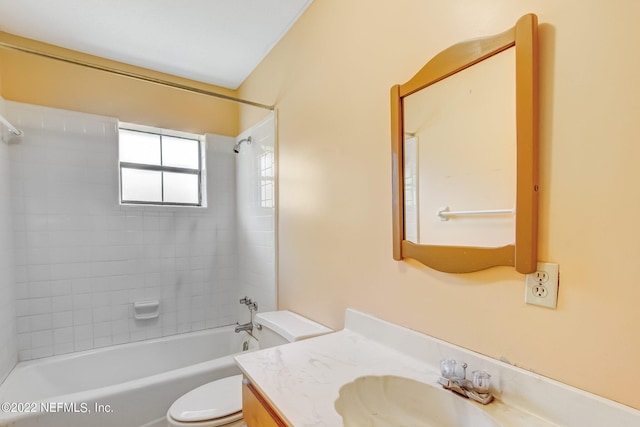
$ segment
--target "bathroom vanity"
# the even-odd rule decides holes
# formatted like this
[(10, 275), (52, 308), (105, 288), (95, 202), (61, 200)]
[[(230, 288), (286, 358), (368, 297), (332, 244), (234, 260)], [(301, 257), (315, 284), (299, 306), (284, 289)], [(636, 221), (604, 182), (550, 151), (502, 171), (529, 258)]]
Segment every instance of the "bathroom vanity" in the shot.
[[(606, 425), (629, 427), (640, 425), (640, 411), (616, 403), (527, 371), (353, 310), (347, 310), (345, 330), (306, 340), (236, 356), (236, 361), (248, 381), (243, 387), (243, 409), (248, 427), (273, 426), (329, 426), (358, 425), (344, 418), (351, 417), (349, 403), (336, 403), (350, 384), (363, 377), (399, 377), (420, 383), (439, 399), (450, 399), (466, 423), (454, 422), (458, 426), (492, 426), (496, 425), (526, 427), (558, 426), (569, 427), (599, 427)], [(492, 373), (491, 391), (496, 400), (486, 405), (481, 405), (445, 390), (439, 384), (441, 359), (453, 359), (466, 362), (470, 371), (480, 369)], [(383, 398), (374, 405), (386, 404)], [(434, 414), (439, 417), (447, 414)]]
[(243, 380), (242, 391), (242, 400), (243, 416), (245, 424), (249, 427), (287, 427), (289, 426), (281, 417), (277, 412), (261, 393), (252, 385), (249, 379), (245, 376)]

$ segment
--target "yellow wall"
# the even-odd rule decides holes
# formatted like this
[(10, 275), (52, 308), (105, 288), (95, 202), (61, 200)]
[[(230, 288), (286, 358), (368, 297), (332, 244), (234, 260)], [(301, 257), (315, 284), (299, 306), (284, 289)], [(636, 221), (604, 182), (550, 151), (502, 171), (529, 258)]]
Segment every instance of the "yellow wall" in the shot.
[[(640, 393), (636, 392), (640, 375), (640, 287), (638, 283), (640, 196), (640, 175), (637, 125), (640, 115), (640, 57), (633, 47), (640, 36), (640, 2), (587, 0), (461, 0), (451, 1), (417, 0), (378, 1), (358, 0), (317, 0), (240, 88), (240, 96), (277, 104), (279, 121), (279, 300), (281, 308), (292, 309), (335, 328), (342, 328), (345, 308), (352, 307), (522, 367), (640, 409)], [(405, 82), (434, 54), (453, 43), (502, 31), (512, 26), (519, 16), (529, 12), (537, 13), (540, 23), (541, 71), (541, 181), (539, 259), (560, 264), (561, 284), (557, 311), (524, 305), (524, 277), (508, 267), (464, 275), (443, 274), (410, 262), (396, 262), (392, 260), (389, 90), (392, 84)]]
[[(207, 132), (231, 136), (238, 135), (238, 107), (236, 103), (137, 80), (4, 48), (0, 48), (0, 78), (3, 82), (0, 95), (9, 100), (70, 110), (116, 117), (123, 121), (202, 134)], [(0, 41), (6, 41), (12, 44), (87, 62), (140, 74), (227, 95), (236, 96), (236, 91), (172, 76), (87, 55), (0, 32)]]

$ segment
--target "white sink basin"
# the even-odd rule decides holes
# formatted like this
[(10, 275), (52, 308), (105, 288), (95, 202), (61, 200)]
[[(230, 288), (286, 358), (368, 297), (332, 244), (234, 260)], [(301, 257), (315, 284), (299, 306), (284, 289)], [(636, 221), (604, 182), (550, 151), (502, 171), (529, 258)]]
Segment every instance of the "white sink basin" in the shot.
[(338, 398), (335, 402), (335, 408), (342, 417), (345, 427), (499, 427), (503, 425), (494, 419), (481, 407), (450, 391), (410, 379), (396, 376), (363, 376), (341, 387)]

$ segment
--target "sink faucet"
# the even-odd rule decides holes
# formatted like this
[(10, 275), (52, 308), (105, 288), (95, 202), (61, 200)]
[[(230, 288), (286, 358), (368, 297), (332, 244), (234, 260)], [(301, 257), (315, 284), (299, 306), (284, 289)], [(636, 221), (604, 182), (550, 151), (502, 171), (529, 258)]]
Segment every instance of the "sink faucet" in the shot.
[(449, 359), (445, 359), (441, 361), (441, 376), (438, 381), (444, 388), (485, 405), (489, 403), (493, 400), (493, 396), (489, 390), (491, 375), (485, 371), (479, 370), (473, 372), (473, 381), (466, 380), (466, 372), (467, 364), (463, 362), (462, 363)]

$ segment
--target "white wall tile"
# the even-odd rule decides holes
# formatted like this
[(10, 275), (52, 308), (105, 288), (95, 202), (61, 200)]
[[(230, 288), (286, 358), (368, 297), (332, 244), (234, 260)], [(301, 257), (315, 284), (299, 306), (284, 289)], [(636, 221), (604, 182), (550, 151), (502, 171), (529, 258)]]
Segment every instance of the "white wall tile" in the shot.
[(34, 348), (31, 351), (31, 358), (39, 358), (53, 356), (54, 354), (53, 345), (48, 345), (46, 346)]
[(71, 343), (73, 342), (74, 336), (73, 327), (65, 327), (63, 328), (57, 328), (53, 330), (53, 335), (54, 345), (58, 344)]
[(70, 353), (74, 351), (74, 346), (73, 342), (63, 343), (55, 343), (54, 341), (53, 352), (54, 350), (54, 355), (58, 355)]
[(56, 312), (52, 313), (52, 328), (59, 328), (68, 327), (73, 325), (73, 314), (71, 310), (67, 311), (61, 312)]
[(40, 331), (47, 330), (51, 329), (52, 321), (52, 316), (49, 312), (48, 314), (44, 314), (29, 316), (29, 331)]
[(51, 347), (52, 349), (53, 343), (53, 331), (50, 329), (47, 330), (31, 332), (31, 346), (33, 350), (40, 347)]
[[(25, 137), (8, 151), (12, 168), (3, 166), (0, 146), (0, 175), (6, 173), (7, 191), (14, 190), (10, 198), (0, 199), (0, 228), (3, 220), (2, 209), (13, 211), (15, 247), (0, 248), (16, 255), (14, 265), (17, 300), (12, 306), (11, 325), (15, 351), (21, 360), (95, 348), (234, 323), (239, 320), (238, 299), (248, 286), (239, 283), (236, 190), (236, 162), (244, 159), (232, 153), (233, 138), (207, 135), (208, 197), (210, 207), (201, 209), (122, 206), (118, 205), (117, 140), (117, 121), (111, 118), (7, 102), (8, 115), (25, 130)], [(161, 320), (141, 324), (133, 320), (132, 301), (157, 297), (161, 303)], [(275, 298), (270, 296), (263, 307), (273, 309)], [(255, 219), (248, 229), (260, 227)], [(6, 342), (0, 327), (0, 342)], [(16, 320), (21, 333), (16, 337)], [(0, 326), (9, 323), (0, 318)], [(0, 280), (0, 297), (4, 289)], [(227, 291), (224, 298), (216, 297)]]
[[(260, 311), (276, 310), (277, 306), (275, 280), (275, 208), (262, 208), (259, 191), (254, 191), (262, 178), (259, 159), (267, 153), (275, 153), (275, 126), (273, 114), (246, 132), (238, 136), (237, 141), (250, 135), (254, 143), (243, 147), (237, 157), (237, 212), (238, 222), (234, 238), (240, 243), (239, 254), (240, 265), (235, 267), (239, 273), (240, 294), (248, 296), (259, 303)], [(227, 318), (233, 317), (233, 311), (243, 315), (243, 310), (237, 308), (226, 313)], [(221, 242), (227, 241), (229, 237), (223, 233), (217, 236)], [(225, 263), (225, 259), (221, 257), (219, 261)], [(222, 269), (223, 278), (226, 270)]]

